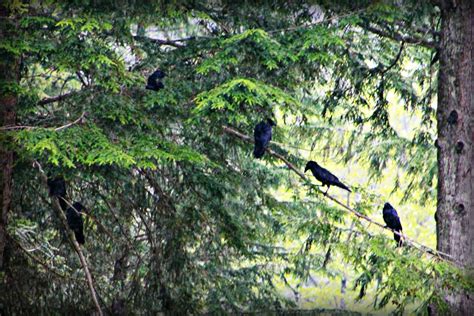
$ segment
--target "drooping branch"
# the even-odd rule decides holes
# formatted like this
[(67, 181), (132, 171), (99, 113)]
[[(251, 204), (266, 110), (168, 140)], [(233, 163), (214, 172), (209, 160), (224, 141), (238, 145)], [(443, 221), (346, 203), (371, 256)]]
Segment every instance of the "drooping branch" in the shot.
[(398, 62), (401, 56), (404, 46), (405, 42), (402, 41), (399, 51), (395, 58), (390, 65), (385, 68), (381, 73), (383, 76), (386, 73), (395, 66)]
[[(463, 264), (454, 261), (451, 255), (435, 250), (412, 239), (399, 232), (395, 231), (359, 212), (350, 207), (328, 194), (324, 194), (324, 192), (318, 188), (316, 188), (318, 192), (322, 194), (329, 199), (347, 211), (355, 215), (359, 219), (361, 219), (381, 228), (400, 236), (404, 239), (404, 244), (408, 244), (421, 251), (437, 257), (438, 258), (460, 266)], [(305, 176), (306, 175), (283, 156), (270, 148), (266, 148), (266, 152), (284, 162), (290, 170), (294, 172), (307, 183), (311, 183), (311, 181)], [(224, 132), (239, 138), (252, 144), (255, 141), (249, 136), (244, 134), (229, 126), (222, 126)]]

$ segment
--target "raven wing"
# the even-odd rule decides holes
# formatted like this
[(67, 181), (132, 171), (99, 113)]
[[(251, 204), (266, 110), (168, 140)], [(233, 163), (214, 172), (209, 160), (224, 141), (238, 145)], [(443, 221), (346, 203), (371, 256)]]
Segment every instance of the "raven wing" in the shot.
[(402, 227), (400, 219), (396, 210), (392, 208), (388, 210), (383, 213), (383, 218), (388, 227), (392, 229), (397, 231), (401, 231), (402, 229)]
[(317, 171), (317, 174), (319, 175), (315, 175), (316, 178), (324, 184), (331, 185), (335, 185), (340, 183), (339, 179), (336, 176), (326, 169), (322, 167), (319, 167)]
[(264, 155), (265, 149), (268, 145), (272, 137), (272, 129), (270, 125), (263, 122), (259, 122), (261, 123), (257, 124), (254, 130), (254, 138), (255, 142), (254, 155), (256, 158), (260, 158)]

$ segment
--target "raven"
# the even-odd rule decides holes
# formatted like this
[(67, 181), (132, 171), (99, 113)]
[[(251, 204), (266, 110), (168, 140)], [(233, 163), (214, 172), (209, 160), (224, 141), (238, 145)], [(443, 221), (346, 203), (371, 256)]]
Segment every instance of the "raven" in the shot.
[(351, 190), (345, 185), (334, 175), (331, 172), (324, 168), (314, 161), (310, 161), (306, 164), (305, 171), (306, 172), (310, 169), (315, 178), (321, 182), (323, 186), (327, 186), (328, 187), (325, 193), (323, 194), (326, 194), (329, 189), (331, 185), (339, 187), (348, 191), (351, 192)]
[(254, 131), (254, 135), (255, 145), (253, 154), (255, 158), (261, 158), (264, 154), (267, 147), (272, 137), (272, 126), (276, 126), (276, 124), (272, 119), (267, 119), (268, 122), (262, 121), (256, 125)]
[(62, 210), (65, 210), (67, 207), (65, 200), (67, 194), (66, 189), (66, 184), (64, 178), (61, 176), (58, 177), (54, 178), (48, 178), (47, 183), (49, 188), (49, 192), (50, 196), (59, 198), (58, 199)]
[(82, 216), (81, 214), (84, 208), (84, 206), (79, 202), (75, 202), (72, 206), (67, 209), (67, 222), (70, 229), (74, 232), (75, 236), (76, 239), (79, 244), (83, 244), (85, 243), (85, 239), (83, 231), (83, 221)]
[(57, 177), (53, 179), (49, 178), (48, 177), (47, 183), (49, 188), (49, 192), (50, 196), (65, 196), (66, 194), (66, 186), (65, 181), (63, 177)]
[[(388, 203), (388, 202), (384, 204), (383, 213), (383, 218), (386, 224), (386, 226), (394, 231), (401, 233), (402, 232), (402, 228), (401, 224), (400, 219), (397, 212), (390, 203)], [(394, 239), (397, 243), (397, 247), (402, 245), (401, 237), (398, 235), (394, 233)]]
[(159, 90), (164, 88), (164, 85), (160, 80), (164, 78), (166, 75), (164, 72), (159, 69), (157, 69), (153, 74), (148, 77), (147, 82), (146, 89), (147, 89), (155, 91), (159, 91)]

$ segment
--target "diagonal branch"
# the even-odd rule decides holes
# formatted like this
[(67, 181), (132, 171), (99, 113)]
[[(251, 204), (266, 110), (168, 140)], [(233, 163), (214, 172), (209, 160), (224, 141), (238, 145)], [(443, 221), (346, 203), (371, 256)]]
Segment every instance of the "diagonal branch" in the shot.
[[(87, 262), (83, 253), (80, 246), (76, 240), (72, 231), (69, 227), (67, 223), (67, 219), (65, 214), (61, 207), (59, 202), (59, 198), (52, 198), (52, 203), (57, 212), (62, 223), (66, 230), (68, 238), (79, 257), (82, 266), (86, 276), (86, 280), (89, 286), (92, 298), (97, 310), (99, 316), (104, 315), (98, 301), (96, 292), (94, 286), (93, 280)], [(35, 166), (38, 168), (45, 183), (47, 182), (47, 177), (44, 172), (41, 166), (38, 162), (35, 162)]]
[[(354, 215), (359, 219), (364, 220), (381, 228), (389, 231), (404, 238), (405, 242), (417, 249), (423, 252), (428, 253), (441, 259), (455, 264), (461, 266), (462, 264), (455, 261), (451, 255), (435, 250), (416, 241), (407, 237), (403, 234), (393, 230), (380, 223), (373, 220), (367, 216), (351, 208), (328, 194), (324, 194), (324, 192), (318, 188), (315, 188), (324, 196)], [(308, 183), (312, 182), (307, 178), (303, 172), (302, 172), (282, 155), (267, 147), (266, 151), (271, 155), (281, 160), (293, 171), (302, 179)], [(229, 126), (222, 126), (225, 133), (235, 136), (247, 142), (252, 143), (254, 142), (251, 137), (240, 132)]]
[(399, 60), (401, 56), (404, 46), (405, 42), (402, 41), (399, 51), (392, 63), (388, 66), (381, 72), (382, 76), (395, 66)]
[(67, 124), (54, 129), (54, 131), (58, 132), (59, 131), (63, 129), (65, 129), (77, 124), (80, 124), (84, 122), (86, 114), (88, 113), (84, 112), (83, 112), (79, 118), (74, 121)]

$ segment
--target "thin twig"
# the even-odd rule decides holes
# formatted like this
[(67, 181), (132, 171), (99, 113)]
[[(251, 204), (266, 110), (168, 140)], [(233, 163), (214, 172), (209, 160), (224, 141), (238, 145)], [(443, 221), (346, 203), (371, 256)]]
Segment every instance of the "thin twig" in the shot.
[(10, 236), (10, 238), (25, 254), (27, 256), (34, 261), (38, 263), (45, 268), (45, 269), (61, 279), (74, 279), (66, 275), (61, 274), (51, 267), (46, 263), (39, 259), (37, 257), (30, 253), (30, 251), (23, 247), (23, 245), (18, 241), (14, 238)]
[[(79, 124), (83, 122), (87, 113), (88, 112), (83, 112), (80, 117), (75, 120), (76, 121), (71, 122), (59, 127), (53, 129), (56, 131), (56, 132), (70, 127), (74, 125)], [(20, 125), (18, 126), (6, 126), (0, 127), (0, 130), (17, 130), (22, 129), (27, 130), (31, 130), (39, 128), (38, 126), (24, 126)]]
[(38, 127), (32, 126), (17, 125), (13, 126), (4, 126), (0, 127), (0, 130), (17, 130), (22, 129), (29, 130), (37, 128)]
[[(362, 219), (381, 228), (389, 231), (404, 238), (405, 242), (412, 245), (415, 248), (423, 252), (428, 253), (443, 260), (462, 266), (462, 264), (458, 262), (449, 254), (439, 251), (433, 249), (405, 236), (404, 234), (393, 230), (380, 223), (373, 220), (367, 216), (355, 210), (341, 202), (329, 194), (325, 194), (321, 189), (315, 188), (327, 198), (331, 200), (349, 212), (355, 215), (358, 219)], [(307, 183), (311, 182), (305, 175), (305, 174), (280, 154), (269, 148), (265, 150), (271, 155), (281, 160), (294, 172)], [(222, 126), (224, 131), (229, 134), (233, 135), (247, 142), (252, 143), (254, 142), (251, 137), (240, 132), (229, 126)]]
[(60, 127), (54, 129), (56, 132), (61, 130), (83, 122), (84, 118), (85, 118), (86, 112), (83, 112), (79, 118), (74, 121)]
[(173, 40), (168, 40), (156, 39), (144, 36), (140, 36), (136, 35), (138, 36), (133, 36), (133, 39), (140, 41), (141, 39), (141, 41), (145, 40), (153, 43), (159, 45), (165, 45), (172, 46), (177, 48), (185, 46), (182, 44), (178, 44), (178, 42), (180, 42), (195, 39), (195, 37), (186, 38)]
[(382, 76), (383, 75), (396, 65), (400, 58), (404, 47), (405, 42), (403, 41), (402, 40), (399, 51), (392, 63), (381, 72)]

